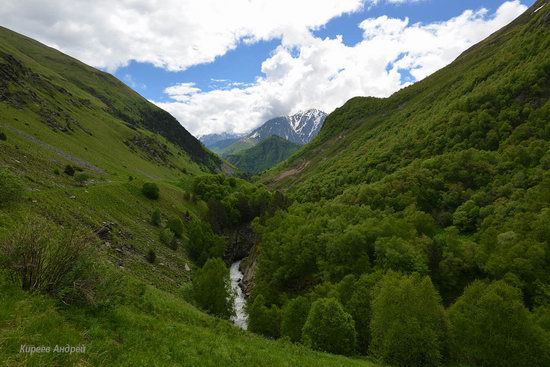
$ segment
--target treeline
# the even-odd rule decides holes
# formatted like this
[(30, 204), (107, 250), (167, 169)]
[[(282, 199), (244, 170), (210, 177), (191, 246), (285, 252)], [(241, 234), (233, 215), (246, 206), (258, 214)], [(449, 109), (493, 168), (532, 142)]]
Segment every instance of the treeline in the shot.
[[(281, 193), (277, 191), (272, 193), (263, 186), (250, 183), (244, 180), (219, 174), (217, 175), (206, 175), (197, 177), (193, 180), (191, 191), (186, 193), (186, 200), (204, 201), (206, 209), (202, 216), (204, 220), (188, 218), (184, 223), (178, 218), (170, 219), (167, 223), (167, 229), (178, 238), (186, 237), (184, 243), (187, 251), (192, 260), (199, 266), (203, 266), (209, 258), (222, 258), (228, 246), (227, 236), (233, 231), (242, 226), (250, 224), (253, 219), (260, 218), (262, 222), (278, 210), (289, 206), (289, 200)], [(159, 213), (153, 213), (152, 223), (159, 222)]]
[(262, 222), (266, 218), (274, 214), (278, 209), (288, 207), (291, 203), (280, 191), (270, 192), (262, 185), (258, 185), (252, 184), (244, 180), (233, 177), (229, 177), (219, 174), (217, 175), (207, 175), (194, 178), (192, 191), (195, 195), (207, 203), (208, 208), (207, 217), (208, 221), (217, 233), (222, 233), (250, 223), (256, 217), (261, 218)]

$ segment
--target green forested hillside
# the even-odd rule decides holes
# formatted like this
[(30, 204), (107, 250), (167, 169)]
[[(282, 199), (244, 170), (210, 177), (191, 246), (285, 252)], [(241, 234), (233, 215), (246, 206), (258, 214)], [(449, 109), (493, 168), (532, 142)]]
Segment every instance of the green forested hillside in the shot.
[(257, 331), (270, 335), (294, 336), (313, 347), (319, 344), (303, 333), (316, 303), (325, 298), (336, 298), (354, 321), (357, 334), (356, 351), (398, 366), (431, 365), (459, 363), (475, 366), (543, 366), (549, 364), (550, 259), (550, 4), (539, 0), (517, 20), (464, 53), (449, 66), (387, 98), (354, 98), (329, 115), (319, 135), (291, 158), (264, 174), (260, 180), (272, 187), (283, 190), (298, 203), (256, 227), (261, 237), (257, 250), (259, 257), (250, 321)]
[[(229, 171), (231, 167), (209, 152), (167, 113), (157, 108), (113, 77), (14, 32), (0, 28), (0, 364), (11, 366), (171, 366), (178, 365), (211, 366), (301, 365), (306, 366), (370, 366), (370, 362), (315, 352), (286, 342), (273, 342), (241, 331), (228, 321), (209, 316), (195, 306), (191, 282), (197, 267), (192, 249), (210, 246), (214, 240), (223, 254), (226, 243), (222, 237), (214, 236), (207, 221), (208, 204), (191, 193), (194, 182), (209, 172)], [(20, 353), (21, 346), (67, 346), (85, 346), (85, 353)], [(232, 179), (233, 186), (241, 189), (242, 181)]]
[(299, 149), (301, 146), (278, 136), (273, 135), (252, 148), (246, 149), (233, 154), (224, 155), (226, 159), (237, 167), (246, 172), (254, 174), (261, 172), (288, 158)]

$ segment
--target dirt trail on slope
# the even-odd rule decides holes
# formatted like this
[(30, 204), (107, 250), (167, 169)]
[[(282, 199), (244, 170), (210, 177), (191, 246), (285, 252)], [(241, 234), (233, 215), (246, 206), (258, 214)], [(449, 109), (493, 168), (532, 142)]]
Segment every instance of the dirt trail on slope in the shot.
[(308, 161), (303, 161), (298, 167), (290, 169), (281, 173), (281, 174), (274, 179), (274, 182), (278, 182), (286, 178), (297, 174), (301, 172), (308, 166), (310, 162)]

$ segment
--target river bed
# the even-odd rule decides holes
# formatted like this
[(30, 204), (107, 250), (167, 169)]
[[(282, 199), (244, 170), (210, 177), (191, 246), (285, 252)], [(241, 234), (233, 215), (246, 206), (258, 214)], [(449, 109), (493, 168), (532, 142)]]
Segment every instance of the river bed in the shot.
[(235, 316), (232, 316), (231, 319), (234, 323), (234, 324), (243, 329), (246, 330), (248, 325), (248, 316), (245, 309), (246, 303), (246, 299), (244, 294), (239, 284), (243, 278), (243, 274), (239, 268), (241, 261), (237, 261), (232, 264), (230, 268), (231, 287), (235, 294), (234, 306)]

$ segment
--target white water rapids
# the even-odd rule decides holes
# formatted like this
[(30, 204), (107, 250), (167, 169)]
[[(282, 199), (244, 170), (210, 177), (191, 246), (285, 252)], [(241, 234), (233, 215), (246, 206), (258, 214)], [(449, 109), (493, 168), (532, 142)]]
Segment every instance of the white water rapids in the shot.
[(231, 287), (235, 294), (234, 306), (235, 316), (232, 316), (231, 319), (234, 323), (234, 324), (243, 329), (246, 330), (248, 325), (248, 316), (245, 311), (246, 301), (245, 296), (239, 284), (243, 278), (243, 274), (239, 268), (241, 260), (231, 264), (230, 271)]

